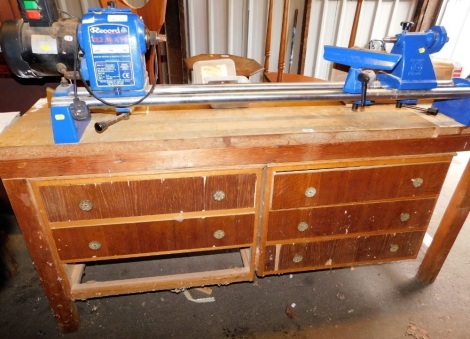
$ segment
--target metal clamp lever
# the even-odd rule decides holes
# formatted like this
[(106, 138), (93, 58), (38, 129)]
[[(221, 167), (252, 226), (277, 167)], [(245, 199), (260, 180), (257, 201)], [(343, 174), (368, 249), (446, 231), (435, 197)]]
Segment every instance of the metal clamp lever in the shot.
[(357, 77), (358, 79), (361, 83), (361, 97), (360, 106), (358, 102), (354, 102), (352, 106), (352, 110), (355, 111), (357, 110), (359, 106), (364, 107), (367, 105), (367, 87), (370, 80), (370, 79), (369, 75), (363, 72), (361, 72)]
[(428, 115), (437, 115), (439, 111), (439, 109), (434, 107), (426, 108), (420, 107), (418, 106), (405, 104), (399, 101), (397, 101), (396, 106), (398, 108), (400, 108), (404, 107), (421, 111), (425, 112)]

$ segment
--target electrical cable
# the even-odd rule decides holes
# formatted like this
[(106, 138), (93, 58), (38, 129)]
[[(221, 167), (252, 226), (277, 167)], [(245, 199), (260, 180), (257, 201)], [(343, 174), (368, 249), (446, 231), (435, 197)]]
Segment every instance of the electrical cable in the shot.
[(62, 10), (58, 10), (59, 14), (64, 14), (70, 17), (70, 18), (74, 18), (79, 19), (78, 17), (71, 14), (67, 12)]
[(77, 88), (77, 64), (79, 51), (78, 36), (78, 26), (80, 25), (77, 25), (76, 34), (76, 41), (74, 57), (73, 72), (73, 79), (74, 95), (74, 99), (78, 99)]

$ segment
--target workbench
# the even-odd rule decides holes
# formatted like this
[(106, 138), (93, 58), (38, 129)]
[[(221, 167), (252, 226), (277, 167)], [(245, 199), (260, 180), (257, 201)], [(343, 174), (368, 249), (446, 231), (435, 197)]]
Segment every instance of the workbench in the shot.
[[(231, 109), (211, 109), (205, 106), (160, 106), (136, 108), (129, 120), (122, 121), (100, 134), (93, 130), (94, 122), (106, 120), (115, 115), (104, 110), (92, 114), (92, 121), (78, 144), (54, 145), (47, 101), (42, 99), (0, 136), (0, 173), (35, 266), (61, 331), (68, 332), (78, 329), (79, 317), (74, 300), (113, 295), (255, 280), (259, 276), (361, 265), (416, 258), (454, 152), (470, 150), (470, 129), (441, 114), (433, 117), (405, 108), (398, 109), (391, 105), (376, 105), (357, 112), (339, 103), (301, 103), (251, 104), (249, 108)], [(468, 165), (416, 276), (425, 283), (434, 281), (468, 213), (469, 201), (470, 170)], [(149, 276), (107, 280), (87, 279), (87, 268), (112, 267), (118, 263), (130, 265), (151, 261), (158, 269)], [(177, 263), (187, 260), (202, 264), (178, 271), (164, 269), (165, 262)], [(230, 256), (230, 264), (219, 266), (212, 258)]]

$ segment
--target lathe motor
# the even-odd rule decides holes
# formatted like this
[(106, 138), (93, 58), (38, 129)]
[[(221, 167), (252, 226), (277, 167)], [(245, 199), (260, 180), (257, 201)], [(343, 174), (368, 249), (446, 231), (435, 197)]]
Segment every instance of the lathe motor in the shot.
[(148, 80), (145, 59), (145, 54), (150, 44), (156, 42), (156, 34), (148, 31), (140, 18), (128, 8), (91, 8), (80, 20), (73, 18), (60, 20), (51, 14), (49, 20), (44, 19), (45, 14), (59, 12), (50, 8), (50, 1), (42, 0), (38, 2), (37, 11), (43, 11), (32, 17), (30, 11), (24, 8), (25, 4), (33, 1), (19, 1), (23, 6), (23, 20), (11, 20), (4, 23), (1, 28), (0, 39), (2, 51), (6, 62), (16, 76), (24, 78), (37, 78), (62, 75), (72, 78), (76, 71), (80, 71), (82, 80), (88, 81), (91, 89), (98, 95), (107, 97), (120, 96), (135, 96), (144, 95)]

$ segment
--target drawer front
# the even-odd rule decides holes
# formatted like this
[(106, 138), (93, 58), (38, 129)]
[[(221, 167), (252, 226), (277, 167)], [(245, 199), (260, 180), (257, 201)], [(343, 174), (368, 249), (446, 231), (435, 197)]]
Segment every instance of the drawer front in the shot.
[(254, 214), (219, 217), (188, 219), (181, 221), (172, 220), (168, 221), (124, 224), (53, 229), (52, 234), (61, 260), (87, 260), (107, 257), (126, 256), (149, 253), (188, 250), (203, 248), (211, 248), (237, 246), (251, 246), (254, 240)]
[(246, 174), (242, 175), (237, 175), (209, 176), (205, 178), (205, 191), (204, 210), (236, 209), (241, 208), (249, 208), (254, 207), (255, 202), (256, 184), (256, 174)]
[[(375, 263), (383, 261), (392, 261), (402, 259), (416, 258), (422, 243), (424, 232), (418, 231), (416, 232), (398, 233), (373, 236), (339, 239), (306, 243), (288, 244), (280, 246), (279, 262), (276, 270), (289, 270), (318, 269), (332, 267), (349, 266), (357, 264)], [(275, 247), (270, 245), (265, 258), (265, 267), (266, 271), (273, 270), (275, 257), (272, 252), (275, 251)]]
[(338, 204), (387, 199), (395, 199), (435, 195), (439, 193), (447, 172), (450, 163), (444, 162), (435, 163), (415, 164), (410, 165), (360, 168), (350, 168), (338, 170), (323, 170), (288, 173), (279, 173), (274, 176), (274, 184), (271, 209), (281, 209)]
[(402, 230), (414, 228), (426, 229), (432, 215), (436, 199), (427, 199), (348, 205), (321, 207), (315, 208), (274, 211), (269, 213), (267, 241), (273, 241), (335, 235), (391, 230)]
[(39, 185), (39, 193), (48, 218), (50, 222), (60, 222), (72, 220), (84, 220), (152, 215), (172, 213), (191, 212), (215, 209), (246, 208), (254, 207), (256, 174), (240, 174), (202, 177), (164, 178), (160, 179), (119, 181), (119, 178), (108, 179), (91, 183), (77, 184), (75, 180), (65, 181), (60, 181), (60, 185), (49, 184), (45, 185)]

